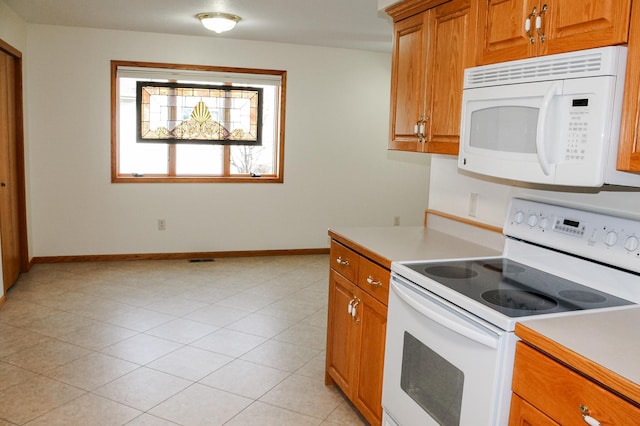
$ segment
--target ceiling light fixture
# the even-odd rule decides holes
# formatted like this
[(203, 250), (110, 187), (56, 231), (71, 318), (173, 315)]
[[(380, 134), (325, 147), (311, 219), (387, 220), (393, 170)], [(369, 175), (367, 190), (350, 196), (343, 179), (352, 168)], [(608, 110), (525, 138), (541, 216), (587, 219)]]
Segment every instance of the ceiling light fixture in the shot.
[(196, 16), (201, 22), (203, 26), (207, 29), (215, 32), (220, 33), (228, 31), (234, 28), (237, 23), (242, 19), (238, 16), (234, 15), (225, 13), (213, 12), (207, 13), (201, 13)]

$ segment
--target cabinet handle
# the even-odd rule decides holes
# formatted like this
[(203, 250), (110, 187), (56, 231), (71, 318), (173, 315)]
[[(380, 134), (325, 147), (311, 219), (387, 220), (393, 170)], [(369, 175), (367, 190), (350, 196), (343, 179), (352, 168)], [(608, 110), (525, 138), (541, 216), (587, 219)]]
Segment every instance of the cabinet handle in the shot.
[(337, 263), (341, 265), (348, 266), (350, 264), (349, 260), (343, 260), (340, 255), (336, 260)]
[(424, 119), (420, 121), (420, 127), (419, 125), (420, 133), (422, 138), (422, 142), (426, 142), (426, 132), (425, 134), (426, 128), (426, 124), (429, 118), (428, 116), (424, 116), (426, 117)]
[(356, 317), (357, 312), (356, 311), (357, 307), (360, 302), (360, 299), (356, 298), (354, 300), (355, 303), (353, 304), (351, 314), (353, 319), (357, 318)]
[(531, 31), (531, 19), (535, 17), (537, 12), (537, 8), (533, 7), (532, 11), (527, 17), (525, 21), (525, 32), (526, 34), (529, 38), (530, 44), (534, 44), (535, 40), (533, 35)]
[(601, 426), (601, 423), (596, 419), (590, 416), (590, 412), (589, 408), (583, 405), (580, 405), (580, 410), (582, 414), (583, 418), (584, 421), (591, 426)]
[(542, 43), (544, 42), (546, 37), (545, 38), (544, 29), (542, 23), (542, 15), (543, 15), (547, 12), (548, 8), (547, 4), (544, 4), (541, 10), (537, 15), (536, 17), (535, 28), (540, 40)]
[(380, 287), (382, 286), (382, 282), (380, 281), (374, 281), (374, 279), (370, 276), (368, 276), (367, 280), (366, 278), (367, 283), (373, 286), (377, 286)]
[(353, 309), (353, 304), (355, 301), (356, 300), (355, 297), (349, 302), (348, 307), (348, 314), (351, 315), (352, 315)]
[(420, 143), (424, 142), (423, 135), (423, 118), (421, 115), (418, 119), (418, 120), (414, 126), (414, 133), (417, 138), (419, 143)]

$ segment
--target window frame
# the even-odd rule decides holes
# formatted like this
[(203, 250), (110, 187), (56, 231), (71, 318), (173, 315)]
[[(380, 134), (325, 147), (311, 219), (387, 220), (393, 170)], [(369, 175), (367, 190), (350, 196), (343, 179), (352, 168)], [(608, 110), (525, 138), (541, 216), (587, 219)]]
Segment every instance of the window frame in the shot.
[[(286, 104), (286, 82), (287, 72), (283, 70), (277, 70), (200, 65), (129, 61), (111, 60), (111, 183), (284, 183), (285, 118)], [(275, 174), (267, 174), (258, 176), (244, 175), (230, 175), (231, 147), (234, 145), (224, 145), (224, 176), (218, 176), (204, 175), (200, 176), (192, 175), (176, 176), (176, 144), (168, 144), (169, 160), (168, 174), (146, 174), (142, 176), (136, 176), (118, 173), (119, 149), (118, 142), (118, 102), (117, 77), (119, 67), (152, 68), (157, 69), (199, 71), (280, 76), (280, 82), (279, 117), (276, 131), (278, 138), (274, 146)]]

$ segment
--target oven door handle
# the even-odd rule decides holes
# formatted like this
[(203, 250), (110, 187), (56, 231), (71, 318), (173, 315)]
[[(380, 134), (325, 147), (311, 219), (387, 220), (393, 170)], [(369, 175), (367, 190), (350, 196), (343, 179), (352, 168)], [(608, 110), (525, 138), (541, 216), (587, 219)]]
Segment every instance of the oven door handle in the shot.
[[(461, 318), (453, 312), (448, 312), (447, 308), (442, 306), (434, 301), (426, 295), (420, 293), (420, 301), (415, 294), (410, 294), (401, 287), (401, 283), (394, 282), (391, 287), (395, 294), (404, 302), (422, 315), (462, 336), (489, 347), (494, 348), (498, 348), (498, 336), (490, 331), (484, 332), (467, 326), (459, 320)], [(458, 321), (447, 316), (447, 313), (458, 317)]]

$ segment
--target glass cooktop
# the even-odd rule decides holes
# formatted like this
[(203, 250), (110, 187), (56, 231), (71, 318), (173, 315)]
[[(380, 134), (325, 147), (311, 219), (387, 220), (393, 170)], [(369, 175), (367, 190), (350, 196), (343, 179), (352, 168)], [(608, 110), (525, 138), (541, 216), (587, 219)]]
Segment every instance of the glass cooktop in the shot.
[(561, 312), (621, 306), (634, 304), (626, 300), (505, 258), (491, 259), (464, 260), (427, 263), (404, 263), (405, 266), (449, 288), (510, 317), (518, 317)]

